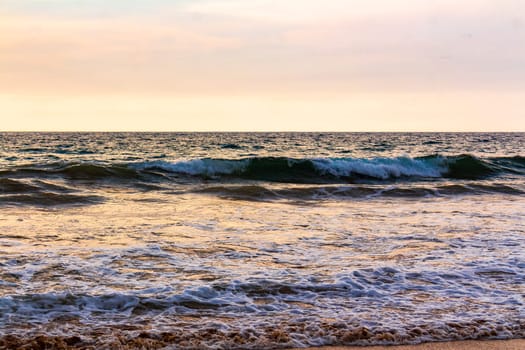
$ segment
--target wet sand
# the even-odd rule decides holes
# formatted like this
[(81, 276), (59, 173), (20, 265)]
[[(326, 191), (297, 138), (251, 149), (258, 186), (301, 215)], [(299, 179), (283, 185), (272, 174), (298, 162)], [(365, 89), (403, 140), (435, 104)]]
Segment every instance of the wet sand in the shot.
[(385, 346), (372, 346), (368, 347), (352, 346), (333, 346), (308, 348), (308, 350), (521, 350), (525, 349), (525, 339), (514, 339), (512, 340), (500, 340), (478, 341), (464, 341), (444, 342), (426, 343), (415, 345)]
[[(122, 350), (131, 349), (162, 349), (173, 346), (183, 349), (202, 349), (202, 344), (185, 341), (176, 337), (170, 339), (168, 335), (161, 339), (144, 332), (137, 337), (131, 338), (115, 334), (109, 336), (103, 335), (96, 341), (84, 341), (78, 336), (62, 337), (41, 335), (27, 338), (10, 335), (0, 337), (0, 350), (7, 349), (22, 349), (43, 350), (47, 349), (66, 350), (80, 350), (109, 349), (117, 348)], [(330, 346), (289, 349), (294, 350), (521, 350), (525, 349), (525, 339), (515, 339), (511, 340), (477, 340), (442, 342), (435, 342), (412, 345), (370, 346)], [(239, 348), (257, 348), (257, 344), (242, 343)], [(263, 348), (273, 348), (271, 344), (257, 343)]]

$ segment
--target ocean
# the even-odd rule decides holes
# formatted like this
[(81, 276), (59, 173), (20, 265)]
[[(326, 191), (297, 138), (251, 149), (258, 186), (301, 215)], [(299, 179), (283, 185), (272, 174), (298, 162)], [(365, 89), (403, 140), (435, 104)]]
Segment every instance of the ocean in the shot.
[(525, 133), (0, 133), (0, 349), (34, 345), (60, 348), (227, 349), (268, 349), (343, 344), (353, 345), (400, 344), (466, 339), (504, 339), (525, 338)]

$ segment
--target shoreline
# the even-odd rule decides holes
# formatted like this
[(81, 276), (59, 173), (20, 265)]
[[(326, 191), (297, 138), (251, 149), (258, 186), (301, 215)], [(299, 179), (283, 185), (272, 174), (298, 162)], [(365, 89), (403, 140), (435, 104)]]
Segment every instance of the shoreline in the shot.
[[(198, 343), (182, 341), (176, 337), (159, 341), (159, 339), (150, 338), (146, 332), (137, 337), (131, 338), (116, 334), (110, 335), (98, 334), (103, 338), (103, 342), (84, 340), (79, 335), (61, 336), (36, 335), (31, 337), (19, 337), (15, 335), (0, 336), (0, 349), (45, 349), (68, 350), (90, 350), (100, 348), (117, 348), (122, 350), (141, 349), (169, 349), (173, 347), (183, 349), (193, 349), (200, 348)], [(237, 344), (239, 349), (254, 349), (258, 348), (265, 349), (312, 350), (521, 350), (525, 349), (525, 339), (491, 340), (470, 340), (434, 342), (406, 345), (333, 345), (316, 347), (296, 348), (287, 348), (275, 347), (276, 344), (258, 344), (242, 343)], [(233, 349), (238, 348), (233, 345)]]
[(327, 346), (303, 348), (295, 348), (290, 350), (362, 350), (521, 350), (525, 349), (525, 339), (511, 339), (509, 340), (470, 340), (460, 341), (432, 342), (409, 345), (387, 345), (355, 346)]

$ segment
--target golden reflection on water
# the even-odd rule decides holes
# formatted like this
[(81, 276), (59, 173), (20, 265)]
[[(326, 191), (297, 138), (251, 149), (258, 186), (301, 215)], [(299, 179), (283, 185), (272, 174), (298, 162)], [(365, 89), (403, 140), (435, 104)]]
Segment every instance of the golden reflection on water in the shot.
[[(212, 257), (218, 254), (237, 254), (247, 261), (254, 255), (262, 267), (289, 263), (293, 265), (325, 263), (334, 266), (330, 261), (332, 257), (356, 265), (378, 263), (416, 260), (435, 251), (438, 257), (455, 238), (464, 240), (488, 229), (502, 230), (498, 224), (514, 211), (517, 215), (519, 202), (509, 209), (506, 202), (503, 215), (497, 215), (498, 205), (496, 201), (490, 204), (493, 219), (489, 221), (478, 215), (488, 209), (489, 204), (472, 200), (472, 210), (466, 212), (463, 201), (419, 200), (399, 207), (396, 200), (328, 202), (314, 207), (275, 202), (228, 201), (206, 196), (190, 195), (176, 197), (167, 195), (158, 196), (155, 202), (147, 201), (148, 195), (116, 193), (112, 201), (99, 205), (62, 209), (3, 208), (0, 220), (0, 245), (3, 254), (19, 254), (24, 252), (65, 250), (83, 259), (101, 249), (137, 248), (155, 245), (168, 254), (192, 254), (200, 258)], [(161, 257), (135, 256), (135, 260), (150, 260), (162, 267)], [(220, 265), (230, 263), (218, 260), (214, 263)], [(306, 252), (319, 256), (304, 256)]]
[[(520, 257), (519, 240), (524, 238), (525, 224), (521, 217), (524, 201), (493, 197), (489, 203), (480, 197), (449, 198), (325, 201), (312, 206), (297, 202), (230, 201), (212, 196), (190, 194), (173, 196), (157, 193), (154, 199), (147, 194), (114, 191), (107, 202), (90, 206), (48, 209), (4, 207), (0, 219), (0, 278), (3, 282), (0, 296), (38, 295), (36, 303), (45, 309), (54, 295), (61, 295), (62, 308), (94, 308), (86, 319), (72, 312), (68, 326), (73, 329), (87, 322), (106, 327), (108, 322), (115, 324), (101, 333), (121, 332), (120, 327), (155, 331), (175, 326), (203, 331), (199, 326), (204, 322), (235, 324), (241, 315), (246, 322), (267, 322), (277, 317), (290, 329), (308, 327), (293, 320), (307, 318), (325, 334), (338, 333), (336, 324), (342, 319), (350, 326), (355, 318), (411, 325), (423, 322), (429, 315), (443, 322), (470, 314), (479, 316), (498, 308), (500, 316), (514, 319), (519, 311), (508, 305), (503, 309), (488, 298), (484, 300), (467, 294), (485, 288), (513, 296), (523, 292), (523, 286), (512, 282), (516, 275), (506, 263)], [(277, 334), (274, 327), (268, 337), (289, 337), (289, 333)], [(372, 336), (364, 329), (348, 337)], [(55, 321), (41, 327), (61, 329)], [(139, 303), (128, 310), (125, 303)], [(467, 316), (464, 321), (468, 323), (475, 316)], [(230, 311), (229, 307), (239, 308), (244, 311)], [(111, 299), (120, 294), (125, 300)], [(390, 333), (377, 336), (393, 337)], [(485, 213), (493, 217), (488, 221)]]

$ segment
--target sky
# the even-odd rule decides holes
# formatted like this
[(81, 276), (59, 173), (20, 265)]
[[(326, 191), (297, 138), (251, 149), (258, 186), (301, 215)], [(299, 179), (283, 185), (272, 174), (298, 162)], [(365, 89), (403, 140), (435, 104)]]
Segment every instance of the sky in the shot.
[(525, 1), (516, 0), (166, 0), (0, 0), (0, 130), (9, 131), (403, 131), (525, 131)]

